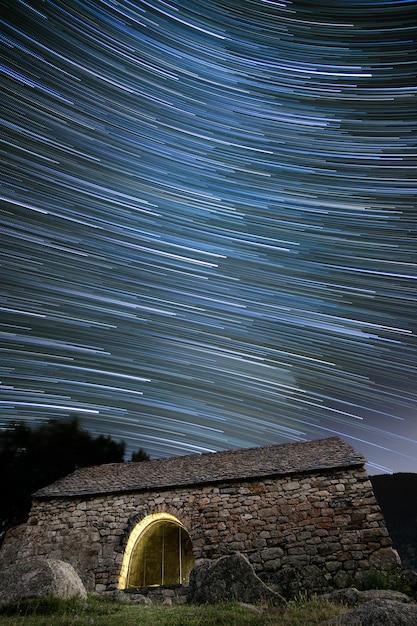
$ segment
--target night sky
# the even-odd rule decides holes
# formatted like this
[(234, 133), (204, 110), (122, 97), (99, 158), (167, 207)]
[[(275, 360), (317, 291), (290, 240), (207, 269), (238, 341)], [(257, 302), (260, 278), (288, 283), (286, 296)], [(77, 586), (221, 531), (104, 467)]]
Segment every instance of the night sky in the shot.
[(416, 158), (417, 146), (417, 1), (315, 0), (147, 0), (5, 0), (2, 15), (2, 140), (0, 428), (19, 418), (33, 426), (51, 418), (65, 420), (74, 415), (91, 432), (125, 440), (127, 457), (141, 445), (153, 458), (308, 440), (338, 435), (366, 456), (370, 473), (417, 470)]

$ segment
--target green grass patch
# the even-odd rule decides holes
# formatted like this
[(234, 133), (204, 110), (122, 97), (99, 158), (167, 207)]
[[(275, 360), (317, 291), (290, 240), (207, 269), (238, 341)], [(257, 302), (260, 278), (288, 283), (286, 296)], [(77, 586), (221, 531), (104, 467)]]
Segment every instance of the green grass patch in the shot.
[(256, 607), (248, 608), (235, 603), (199, 606), (189, 605), (167, 607), (156, 603), (149, 606), (118, 602), (98, 597), (90, 597), (87, 602), (75, 600), (64, 601), (53, 598), (22, 601), (0, 607), (0, 626), (85, 626), (89, 625), (100, 626), (272, 626), (315, 626), (344, 612), (344, 607), (319, 600), (301, 601), (291, 601), (286, 610)]

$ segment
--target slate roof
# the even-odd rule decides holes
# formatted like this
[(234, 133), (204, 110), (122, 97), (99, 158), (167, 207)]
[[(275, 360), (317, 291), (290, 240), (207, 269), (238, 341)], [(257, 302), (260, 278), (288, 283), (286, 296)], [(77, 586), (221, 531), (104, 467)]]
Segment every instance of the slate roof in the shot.
[(64, 498), (135, 491), (160, 490), (183, 486), (192, 486), (239, 480), (260, 478), (364, 465), (367, 459), (338, 437), (325, 439), (261, 447), (175, 457), (139, 462), (121, 463), (82, 468), (33, 494), (35, 499)]

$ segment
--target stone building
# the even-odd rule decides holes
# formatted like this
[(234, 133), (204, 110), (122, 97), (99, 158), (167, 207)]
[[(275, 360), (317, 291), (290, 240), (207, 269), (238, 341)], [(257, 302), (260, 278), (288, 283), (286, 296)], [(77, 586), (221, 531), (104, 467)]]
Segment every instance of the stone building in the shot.
[(322, 440), (131, 463), (113, 464), (81, 469), (34, 494), (31, 512), (20, 541), (16, 558), (43, 555), (67, 561), (73, 565), (89, 591), (103, 592), (112, 590), (186, 583), (195, 564), (237, 552), (245, 554), (259, 576), (284, 594), (302, 589), (318, 590), (346, 586), (354, 579), (373, 570), (396, 568), (399, 563), (365, 469), (365, 458), (337, 437)]

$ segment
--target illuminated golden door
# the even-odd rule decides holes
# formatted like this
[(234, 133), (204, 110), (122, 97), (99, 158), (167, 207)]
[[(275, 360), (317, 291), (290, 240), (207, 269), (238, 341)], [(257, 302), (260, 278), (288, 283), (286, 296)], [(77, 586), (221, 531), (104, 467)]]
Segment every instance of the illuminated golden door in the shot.
[(188, 581), (190, 572), (194, 565), (194, 559), (191, 541), (187, 531), (181, 522), (170, 514), (163, 513), (148, 516), (133, 529), (126, 546), (119, 582), (119, 589), (169, 584), (180, 584)]

